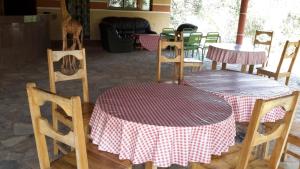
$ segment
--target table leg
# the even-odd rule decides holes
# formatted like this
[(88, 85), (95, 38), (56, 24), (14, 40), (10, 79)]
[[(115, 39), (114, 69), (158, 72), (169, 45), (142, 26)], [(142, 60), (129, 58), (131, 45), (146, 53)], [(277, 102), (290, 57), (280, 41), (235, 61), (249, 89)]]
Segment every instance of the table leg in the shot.
[(173, 80), (175, 81), (179, 79), (180, 77), (179, 72), (180, 74), (180, 70), (179, 63), (175, 63), (174, 66), (174, 75)]
[(157, 168), (154, 164), (153, 166), (153, 162), (146, 162), (145, 165), (145, 169), (157, 169)]
[(226, 70), (226, 63), (222, 63), (222, 70)]
[(213, 61), (212, 64), (212, 70), (216, 70), (217, 66), (217, 62), (215, 61)]
[(241, 72), (246, 73), (247, 69), (247, 65), (242, 65), (241, 70)]
[(250, 65), (249, 68), (248, 74), (249, 72), (249, 74), (253, 74), (254, 69), (254, 65)]

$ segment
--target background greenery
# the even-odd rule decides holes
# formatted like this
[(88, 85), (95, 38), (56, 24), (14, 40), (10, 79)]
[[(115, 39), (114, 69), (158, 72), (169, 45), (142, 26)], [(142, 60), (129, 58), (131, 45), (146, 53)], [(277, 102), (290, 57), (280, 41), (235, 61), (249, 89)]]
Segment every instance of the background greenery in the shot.
[[(236, 38), (240, 4), (240, 0), (172, 0), (171, 7), (171, 26), (176, 28), (180, 23), (191, 23), (198, 26), (198, 31), (205, 33), (211, 31), (218, 31), (222, 36), (222, 42), (234, 42)], [(247, 20), (245, 31), (245, 43), (251, 43), (256, 29), (267, 30), (273, 30), (275, 41), (282, 41), (281, 43), (288, 39), (300, 38), (300, 0), (249, 0)]]
[[(274, 31), (273, 40), (270, 59), (271, 63), (277, 64), (279, 58), (284, 44), (288, 40), (300, 40), (300, 0), (249, 0), (244, 42), (246, 44), (252, 44), (255, 32), (255, 30), (270, 30)], [(177, 28), (177, 26), (183, 23), (191, 23), (198, 26), (198, 31), (203, 33), (215, 31), (219, 32), (222, 38), (222, 42), (235, 42), (236, 37), (241, 0), (172, 0), (171, 5), (171, 27)], [(294, 67), (296, 70), (296, 66), (300, 68), (300, 62), (298, 58)]]

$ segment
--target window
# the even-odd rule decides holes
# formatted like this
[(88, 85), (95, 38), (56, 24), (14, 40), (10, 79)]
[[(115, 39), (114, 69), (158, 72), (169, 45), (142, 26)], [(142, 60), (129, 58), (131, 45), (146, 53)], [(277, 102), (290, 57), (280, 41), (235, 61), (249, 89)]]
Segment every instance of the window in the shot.
[(112, 8), (122, 8), (127, 9), (144, 10), (148, 10), (148, 12), (151, 8), (151, 0), (109, 0), (109, 7)]

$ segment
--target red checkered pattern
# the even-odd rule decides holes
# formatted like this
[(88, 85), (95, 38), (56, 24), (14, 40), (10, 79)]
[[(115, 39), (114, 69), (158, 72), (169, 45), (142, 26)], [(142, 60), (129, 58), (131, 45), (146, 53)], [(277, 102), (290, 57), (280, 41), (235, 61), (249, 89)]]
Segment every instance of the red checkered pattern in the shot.
[[(247, 122), (250, 120), (252, 112), (256, 99), (268, 99), (285, 95), (290, 94), (291, 92), (288, 87), (276, 81), (260, 76), (241, 73), (230, 71), (203, 71), (205, 72), (195, 73), (191, 74), (184, 77), (184, 84), (195, 87), (202, 90), (206, 91), (211, 92), (223, 98), (231, 105), (236, 121), (241, 122)], [(274, 109), (266, 115), (262, 120), (262, 122), (273, 122), (284, 117), (285, 111), (279, 107)]]
[(254, 46), (250, 45), (239, 45), (231, 43), (217, 43), (215, 44), (211, 44), (208, 49), (207, 56), (207, 58), (211, 59), (211, 60), (223, 63), (236, 64), (262, 64), (266, 62), (267, 58), (265, 50), (260, 48), (255, 48)]
[(227, 102), (219, 97), (204, 91), (199, 90), (193, 87), (168, 84), (143, 83), (141, 84), (130, 84), (110, 89), (98, 98), (90, 121), (91, 131), (91, 136), (94, 144), (98, 145), (99, 150), (106, 151), (119, 155), (119, 159), (127, 159), (131, 160), (133, 164), (138, 164), (151, 161), (158, 167), (167, 167), (173, 164), (178, 164), (186, 167), (190, 161), (195, 162), (209, 163), (211, 159), (211, 155), (219, 155), (223, 152), (227, 152), (229, 147), (235, 144), (234, 138), (236, 134), (234, 117)]
[(155, 34), (137, 34), (138, 39), (141, 44), (142, 47), (149, 51), (156, 51), (158, 48), (158, 44), (160, 37), (159, 35)]

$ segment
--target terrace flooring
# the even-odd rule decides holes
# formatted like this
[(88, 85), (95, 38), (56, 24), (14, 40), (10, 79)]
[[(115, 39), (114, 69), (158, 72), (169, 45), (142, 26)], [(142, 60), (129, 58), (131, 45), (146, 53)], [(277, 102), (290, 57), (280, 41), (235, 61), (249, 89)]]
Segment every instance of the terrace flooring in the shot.
[[(46, 56), (46, 51), (45, 56), (38, 62), (26, 65), (13, 70), (6, 68), (0, 68), (0, 103), (0, 110), (1, 114), (0, 119), (0, 169), (33, 169), (38, 168), (38, 161), (33, 133), (25, 88), (26, 82), (36, 82), (37, 86), (45, 89), (49, 89), (48, 70)], [(134, 81), (139, 82), (155, 81), (156, 75), (156, 53), (144, 51), (136, 51), (129, 53), (114, 54), (104, 51), (97, 46), (87, 47), (87, 62), (90, 97), (91, 101), (95, 101), (98, 95), (107, 89), (118, 85)], [(74, 95), (81, 95), (81, 84), (78, 80), (74, 82), (68, 82), (58, 85), (58, 91), (64, 91), (61, 94), (69, 96)], [(287, 161), (281, 164), (285, 169), (298, 169), (299, 161), (291, 157), (288, 157)], [(163, 78), (167, 79), (171, 79), (170, 71), (173, 67), (167, 64), (162, 67), (163, 74)], [(300, 89), (299, 85), (296, 77), (292, 77), (290, 87)], [(50, 108), (43, 108), (45, 115), (50, 118)], [(211, 62), (205, 60), (204, 69), (210, 69)], [(183, 169), (184, 167), (173, 165), (170, 169)], [(139, 169), (143, 168), (143, 164), (139, 165), (135, 165), (133, 169)], [(238, 69), (237, 66), (229, 65), (229, 68)], [(297, 119), (300, 119), (300, 114), (298, 109)], [(51, 148), (51, 142), (49, 144)]]

